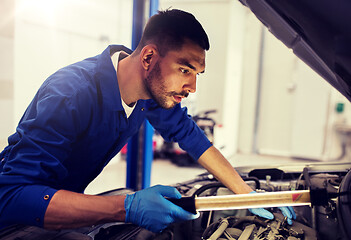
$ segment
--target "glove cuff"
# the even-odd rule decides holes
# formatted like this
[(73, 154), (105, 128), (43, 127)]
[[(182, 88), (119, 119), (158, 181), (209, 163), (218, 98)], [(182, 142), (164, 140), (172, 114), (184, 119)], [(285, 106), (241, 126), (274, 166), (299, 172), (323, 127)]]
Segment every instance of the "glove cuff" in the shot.
[(131, 212), (131, 207), (133, 200), (135, 196), (135, 194), (130, 194), (132, 195), (127, 194), (124, 202), (124, 207), (126, 211), (126, 213), (125, 222), (127, 223), (134, 222), (132, 221)]

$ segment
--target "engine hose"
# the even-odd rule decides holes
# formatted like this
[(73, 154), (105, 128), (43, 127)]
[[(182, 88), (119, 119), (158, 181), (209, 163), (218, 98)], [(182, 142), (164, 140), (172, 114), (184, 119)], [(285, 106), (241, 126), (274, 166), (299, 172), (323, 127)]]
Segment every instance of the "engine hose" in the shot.
[(256, 177), (243, 177), (243, 180), (246, 181), (254, 181), (256, 186), (255, 187), (256, 189), (260, 189), (261, 188), (259, 179)]
[[(198, 196), (204, 192), (205, 191), (212, 188), (220, 188), (222, 187), (227, 188), (222, 183), (218, 182), (214, 182), (214, 183), (207, 184), (202, 186), (193, 193), (193, 196)], [(254, 177), (247, 177), (242, 179), (245, 181), (254, 181), (256, 186), (255, 189), (260, 189), (260, 183), (258, 178)]]
[[(214, 175), (210, 174), (206, 173), (207, 174), (203, 174), (198, 176), (194, 179), (187, 181), (181, 183), (181, 185), (185, 185), (184, 186), (193, 184), (200, 181), (216, 181), (216, 179), (212, 176)], [(178, 183), (177, 185), (179, 185)]]
[(206, 228), (202, 234), (202, 238), (200, 239), (204, 239), (206, 238), (216, 230), (213, 229), (217, 229), (219, 225), (219, 222), (216, 222), (209, 224), (207, 228)]
[(228, 220), (227, 219), (223, 219), (220, 223), (218, 228), (217, 229), (207, 240), (217, 240), (224, 232), (227, 228), (229, 224)]
[(233, 224), (232, 225), (231, 227), (235, 228), (239, 228), (242, 227), (243, 224), (249, 223), (253, 224), (257, 224), (263, 227), (267, 227), (268, 223), (259, 219), (257, 216), (244, 216), (246, 217), (242, 217)]
[(217, 182), (208, 184), (202, 186), (193, 193), (193, 196), (198, 196), (204, 192), (209, 189), (215, 188), (226, 187), (223, 184), (219, 182)]
[[(231, 217), (223, 218), (216, 222), (211, 224), (210, 226), (206, 228), (202, 235), (202, 239), (211, 240), (213, 240), (218, 239), (227, 229), (230, 233), (229, 229), (234, 230), (239, 230), (247, 225), (252, 224), (258, 225), (265, 228), (269, 225), (268, 224), (267, 222), (259, 219), (258, 217), (254, 216), (247, 216), (238, 218), (238, 217), (233, 216)], [(230, 228), (227, 227), (230, 226)]]
[(311, 182), (308, 168), (306, 166), (303, 170), (303, 174), (307, 188), (309, 189), (311, 186)]

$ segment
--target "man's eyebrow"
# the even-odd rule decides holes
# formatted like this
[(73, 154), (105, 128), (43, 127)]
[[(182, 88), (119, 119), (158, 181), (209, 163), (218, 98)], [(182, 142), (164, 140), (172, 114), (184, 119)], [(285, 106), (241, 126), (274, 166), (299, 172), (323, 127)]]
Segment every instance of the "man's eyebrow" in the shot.
[[(177, 62), (178, 64), (186, 66), (195, 71), (196, 71), (196, 67), (191, 64), (190, 64), (188, 60), (184, 58), (181, 58), (177, 60)], [(202, 73), (206, 72), (205, 71), (205, 70), (201, 72)]]
[(196, 67), (191, 64), (190, 64), (188, 60), (183, 58), (181, 58), (177, 60), (177, 62), (178, 64), (186, 66), (194, 70), (196, 70)]

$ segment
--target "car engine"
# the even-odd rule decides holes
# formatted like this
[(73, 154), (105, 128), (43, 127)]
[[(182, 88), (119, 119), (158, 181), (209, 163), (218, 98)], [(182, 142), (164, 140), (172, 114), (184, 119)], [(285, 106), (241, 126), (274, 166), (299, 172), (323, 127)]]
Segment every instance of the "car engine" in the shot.
[[(237, 169), (245, 181), (258, 192), (271, 192), (316, 189), (325, 189), (330, 197), (325, 206), (302, 206), (294, 207), (297, 216), (292, 225), (287, 224), (286, 220), (277, 207), (268, 209), (274, 213), (275, 218), (271, 220), (264, 219), (253, 215), (247, 210), (200, 211), (200, 216), (197, 220), (173, 224), (158, 235), (137, 227), (134, 228), (135, 233), (133, 237), (122, 234), (117, 229), (122, 226), (111, 226), (107, 228), (103, 228), (95, 235), (93, 239), (154, 239), (185, 240), (189, 239), (218, 240), (230, 239), (245, 240), (332, 240), (343, 240), (350, 239), (350, 231), (348, 225), (351, 218), (350, 203), (350, 190), (351, 174), (348, 170), (350, 166), (341, 164), (340, 166), (330, 165), (305, 166), (302, 171), (285, 171), (280, 168), (253, 169), (249, 171), (245, 169)], [(204, 173), (191, 180), (173, 185), (185, 196), (216, 196), (233, 194), (210, 174)], [(329, 169), (329, 171), (321, 171), (321, 169)]]
[[(29, 226), (12, 226), (0, 231), (0, 239), (10, 240), (67, 239), (122, 240), (204, 240), (234, 240), (344, 240), (351, 239), (351, 230), (349, 226), (351, 219), (351, 175), (349, 164), (325, 165), (326, 164), (305, 166), (302, 170), (287, 170), (283, 167), (254, 169), (242, 168), (237, 168), (243, 179), (257, 192), (272, 192), (317, 189), (325, 189), (329, 196), (324, 206), (302, 206), (294, 207), (297, 217), (290, 226), (278, 208), (267, 209), (274, 214), (274, 220), (269, 220), (253, 215), (246, 209), (213, 211), (202, 211), (197, 219), (185, 222), (172, 224), (160, 233), (156, 234), (134, 225), (123, 223), (113, 223), (71, 230), (51, 231)], [(233, 194), (210, 174), (206, 172), (188, 181), (172, 185), (184, 196), (217, 196)], [(134, 192), (129, 189), (118, 189), (101, 194), (103, 195), (118, 195)]]

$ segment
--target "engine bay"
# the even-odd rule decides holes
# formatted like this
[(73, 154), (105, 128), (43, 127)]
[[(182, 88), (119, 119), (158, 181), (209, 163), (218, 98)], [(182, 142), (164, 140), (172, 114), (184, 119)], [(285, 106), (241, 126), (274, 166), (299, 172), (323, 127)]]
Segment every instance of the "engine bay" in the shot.
[[(237, 168), (238, 172), (249, 185), (258, 192), (272, 192), (317, 189), (324, 189), (332, 196), (324, 206), (298, 206), (294, 207), (297, 216), (292, 225), (288, 224), (278, 208), (268, 208), (274, 215), (274, 220), (269, 220), (253, 215), (246, 209), (211, 211), (202, 211), (197, 219), (190, 221), (172, 224), (160, 233), (156, 234), (134, 225), (119, 222), (71, 230), (51, 231), (29, 226), (14, 226), (4, 229), (0, 232), (0, 239), (14, 239), (18, 240), (23, 239), (29, 240), (34, 239), (69, 239), (117, 240), (126, 239), (137, 240), (141, 239), (146, 240), (158, 239), (167, 240), (192, 240), (201, 239), (206, 240), (223, 239), (250, 240), (343, 240), (350, 239), (351, 235), (348, 225), (351, 218), (350, 201), (351, 196), (350, 191), (351, 174), (349, 164), (340, 164), (336, 165), (327, 165), (305, 166), (302, 171), (288, 171), (283, 168), (266, 168), (259, 169)], [(210, 174), (206, 172), (188, 181), (172, 185), (184, 196), (219, 196), (233, 194)], [(117, 189), (101, 194), (105, 195), (118, 195), (134, 192), (129, 189)]]

